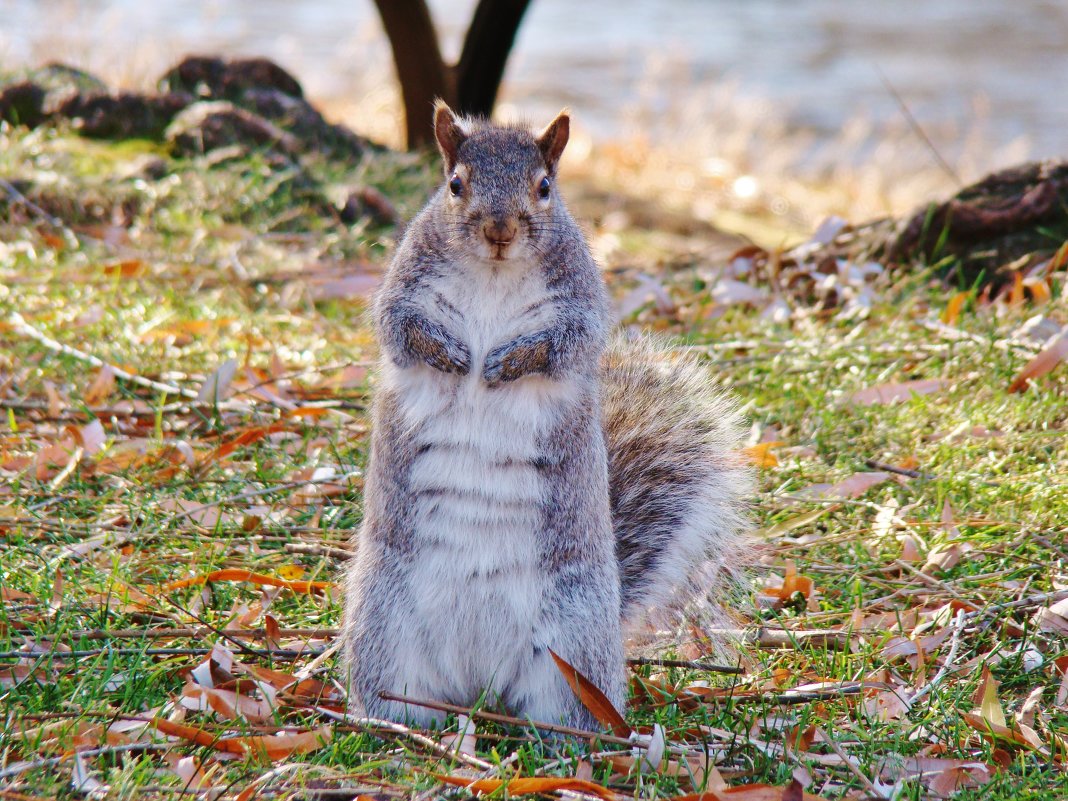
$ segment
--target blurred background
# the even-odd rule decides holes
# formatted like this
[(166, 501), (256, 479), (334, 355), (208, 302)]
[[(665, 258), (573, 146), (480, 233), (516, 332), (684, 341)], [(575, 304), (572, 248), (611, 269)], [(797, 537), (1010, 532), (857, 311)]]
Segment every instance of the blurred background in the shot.
[[(1068, 4), (1051, 0), (944, 0), (903, 5), (882, 0), (676, 0), (644, 3), (637, 0), (534, 0), (523, 22), (506, 73), (497, 115), (546, 119), (563, 105), (571, 106), (578, 123), (571, 159), (603, 173), (616, 172), (634, 188), (714, 220), (727, 205), (781, 219), (784, 228), (806, 229), (828, 212), (858, 219), (900, 212), (1000, 167), (1031, 158), (1062, 155), (1068, 112), (1062, 96), (1068, 81)], [(235, 0), (148, 2), (141, 0), (0, 0), (0, 70), (59, 59), (97, 74), (111, 85), (147, 89), (167, 67), (188, 53), (267, 56), (294, 73), (327, 116), (386, 144), (401, 145), (404, 126), (388, 43), (371, 0)], [(475, 0), (431, 0), (446, 61), (455, 61)]]

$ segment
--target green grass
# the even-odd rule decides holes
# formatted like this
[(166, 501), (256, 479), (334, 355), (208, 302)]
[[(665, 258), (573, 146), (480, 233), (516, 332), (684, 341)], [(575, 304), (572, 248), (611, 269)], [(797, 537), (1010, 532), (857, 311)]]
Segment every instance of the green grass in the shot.
[[(64, 225), (55, 227), (17, 201), (0, 198), (0, 582), (0, 716), (0, 790), (42, 797), (72, 797), (72, 748), (106, 746), (102, 728), (121, 719), (172, 714), (201, 649), (222, 642), (241, 662), (294, 673), (311, 659), (249, 654), (217, 634), (247, 613), (254, 629), (269, 615), (284, 629), (335, 629), (342, 613), (337, 593), (272, 592), (240, 580), (167, 590), (167, 582), (229, 568), (331, 583), (339, 576), (337, 559), (299, 546), (342, 546), (360, 518), (360, 470), (366, 456), (369, 377), (342, 368), (374, 360), (361, 297), (332, 297), (322, 282), (379, 272), (390, 249), (390, 229), (341, 224), (328, 210), (351, 185), (374, 185), (408, 214), (418, 208), (437, 173), (430, 160), (375, 152), (356, 165), (316, 160), (281, 168), (258, 154), (225, 162), (175, 161), (148, 144), (106, 145), (55, 132), (0, 131), (0, 175)], [(649, 238), (635, 234), (617, 255), (612, 290), (622, 295), (632, 266), (677, 265), (658, 275), (682, 309), (676, 317), (642, 309), (631, 322), (670, 333), (709, 357), (710, 368), (739, 395), (759, 433), (781, 442), (778, 465), (763, 469), (755, 510), (762, 548), (751, 575), (754, 592), (791, 563), (815, 583), (812, 597), (758, 610), (748, 597), (736, 614), (740, 625), (842, 630), (853, 644), (846, 650), (808, 644), (776, 650), (743, 649), (735, 693), (698, 704), (683, 691), (699, 679), (730, 689), (733, 677), (682, 669), (636, 671), (676, 689), (662, 704), (637, 699), (626, 715), (631, 726), (664, 725), (673, 745), (706, 743), (727, 783), (786, 785), (795, 774), (812, 777), (808, 792), (828, 798), (863, 797), (867, 780), (891, 784), (884, 766), (918, 754), (1001, 765), (990, 783), (954, 796), (974, 799), (1063, 798), (1068, 784), (1060, 763), (1068, 712), (1054, 703), (1066, 641), (1033, 625), (1038, 604), (983, 614), (983, 609), (1065, 586), (1068, 508), (1067, 381), (1063, 368), (1013, 396), (1006, 388), (1033, 351), (1006, 344), (1006, 337), (1035, 309), (967, 309), (956, 327), (970, 335), (956, 341), (932, 324), (950, 294), (920, 274), (878, 287), (878, 302), (863, 321), (810, 314), (778, 326), (741, 307), (706, 317), (708, 266), (671, 252), (649, 253)], [(279, 762), (295, 766), (264, 780), (274, 794), (312, 782), (359, 787), (369, 796), (464, 797), (429, 776), (461, 770), (407, 738), (337, 726), (329, 745)], [(172, 740), (167, 751), (107, 751), (83, 762), (115, 797), (172, 796), (183, 788), (171, 760), (191, 755), (231, 797), (276, 767), (250, 756), (222, 762), (210, 746)], [(891, 638), (917, 636), (913, 611), (930, 617), (918, 637), (952, 630), (954, 609), (932, 615), (950, 602), (980, 612), (965, 622), (950, 669), (921, 702), (897, 719), (879, 720), (855, 694), (786, 705), (775, 696), (801, 684), (867, 680), (903, 691), (929, 683), (949, 655), (951, 636), (931, 648), (921, 668), (883, 653)], [(214, 406), (182, 404), (180, 398), (123, 381), (92, 398), (98, 368), (40, 345), (11, 322), (14, 312), (49, 337), (142, 376), (194, 391), (228, 359), (239, 365), (230, 399)], [(504, 766), (499, 775), (575, 775), (580, 747), (541, 739), (531, 730), (479, 725), (478, 757)], [(1043, 688), (1033, 726), (1048, 752), (986, 740), (964, 721), (986, 664), (990, 664), (1003, 708), (1011, 717), (1035, 688)], [(302, 700), (282, 699), (268, 721), (254, 724), (187, 710), (184, 722), (217, 734), (261, 733), (265, 725), (308, 729), (329, 723)], [(832, 502), (792, 497), (807, 487), (867, 471), (865, 461), (914, 465), (924, 478), (895, 477), (856, 497)], [(627, 797), (666, 798), (695, 790), (687, 779), (622, 772), (598, 758), (591, 778)], [(917, 378), (942, 378), (944, 389), (894, 405), (856, 406), (849, 396), (868, 386)], [(98, 420), (107, 440), (70, 470), (34, 462), (53, 443), (79, 444), (72, 432)], [(907, 536), (922, 555), (955, 542), (963, 552), (955, 566), (923, 576), (899, 563)], [(782, 753), (788, 734), (815, 726), (857, 763), (850, 771), (825, 741)], [(321, 493), (300, 486), (318, 467), (348, 477)], [(145, 628), (196, 629), (194, 634), (122, 639), (113, 632)], [(163, 158), (162, 177), (128, 177), (131, 162)], [(292, 406), (326, 410), (294, 415), (262, 396), (261, 383)], [(922, 781), (906, 781), (896, 798), (931, 797)], [(1063, 285), (1056, 282), (1049, 316), (1065, 319)], [(220, 459), (212, 452), (244, 432), (251, 440)], [(29, 679), (3, 682), (5, 666), (29, 666)], [(995, 437), (945, 436), (976, 425), (1000, 433)], [(331, 659), (315, 675), (325, 682), (344, 679)], [(892, 504), (904, 524), (879, 532)], [(29, 646), (41, 652), (18, 660), (9, 654)], [(858, 632), (851, 617), (858, 609), (869, 625)], [(207, 504), (207, 516), (178, 514)], [(93, 653), (63, 659), (65, 649)], [(699, 657), (687, 644), (677, 656)]]

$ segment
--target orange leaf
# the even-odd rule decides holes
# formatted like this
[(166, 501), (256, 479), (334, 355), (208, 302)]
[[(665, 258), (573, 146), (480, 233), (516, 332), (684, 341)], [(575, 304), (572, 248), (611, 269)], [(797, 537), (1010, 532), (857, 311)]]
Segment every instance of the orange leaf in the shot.
[(206, 574), (168, 582), (160, 587), (164, 591), (170, 591), (196, 585), (200, 585), (216, 581), (246, 581), (265, 586), (280, 587), (301, 593), (310, 593), (314, 591), (328, 591), (332, 586), (330, 582), (299, 580), (287, 580), (238, 568), (227, 568)]
[(549, 652), (560, 671), (579, 699), (601, 724), (610, 729), (616, 736), (629, 737), (633, 731), (602, 691), (587, 678), (550, 648)]
[(775, 454), (770, 452), (770, 449), (784, 445), (785, 443), (781, 441), (772, 441), (770, 442), (764, 442), (743, 449), (743, 454), (755, 465), (762, 468), (769, 468), (778, 466), (779, 462)]
[(1064, 266), (1068, 263), (1068, 240), (1066, 240), (1058, 249), (1050, 261), (1049, 265), (1048, 272), (1052, 273)]
[(202, 459), (202, 463), (214, 462), (229, 455), (240, 447), (253, 443), (269, 435), (286, 429), (286, 424), (279, 422), (266, 426), (259, 426), (247, 429), (218, 447)]
[(1025, 296), (1023, 281), (1023, 277), (1020, 271), (1013, 272), (1013, 286), (1010, 295), (1010, 303), (1013, 305), (1020, 305), (1024, 302)]
[(1049, 301), (1052, 297), (1052, 293), (1047, 279), (1035, 276), (1024, 280), (1024, 285), (1031, 293), (1033, 299), (1036, 304), (1041, 304)]
[(806, 600), (810, 598), (814, 590), (814, 583), (811, 578), (797, 574), (795, 563), (789, 562), (782, 585), (778, 587), (767, 587), (760, 590), (761, 594), (777, 598), (784, 601), (790, 599), (796, 593), (801, 593)]
[(951, 298), (941, 316), (941, 322), (947, 325), (955, 325), (959, 317), (963, 306), (969, 295), (969, 292), (958, 292)]
[(611, 800), (616, 798), (615, 793), (600, 785), (576, 778), (560, 777), (541, 777), (515, 778), (507, 781), (498, 779), (474, 779), (438, 774), (431, 774), (437, 779), (448, 784), (465, 788), (474, 793), (492, 793), (504, 786), (508, 796), (551, 792), (568, 790), (582, 792), (602, 798)]
[(221, 740), (211, 733), (196, 727), (177, 723), (161, 718), (153, 718), (150, 723), (154, 728), (167, 735), (181, 738), (200, 746), (212, 748), (229, 753), (244, 754), (246, 750), (231, 740)]
[(306, 406), (292, 409), (285, 412), (283, 416), (301, 418), (305, 417), (320, 418), (334, 410), (322, 407), (314, 407)]
[(132, 278), (140, 276), (147, 270), (147, 266), (143, 261), (136, 259), (132, 259), (102, 266), (105, 275), (122, 278)]
[(1050, 372), (1068, 357), (1068, 330), (1065, 330), (1027, 364), (1014, 379), (1007, 390), (1011, 393), (1023, 392), (1031, 379), (1040, 377)]
[(220, 738), (205, 730), (159, 718), (153, 718), (150, 725), (165, 734), (183, 739), (200, 746), (238, 755), (253, 755), (273, 761), (284, 759), (295, 754), (305, 754), (320, 748), (332, 739), (332, 729), (326, 726), (310, 731), (294, 733), (282, 733), (274, 735)]

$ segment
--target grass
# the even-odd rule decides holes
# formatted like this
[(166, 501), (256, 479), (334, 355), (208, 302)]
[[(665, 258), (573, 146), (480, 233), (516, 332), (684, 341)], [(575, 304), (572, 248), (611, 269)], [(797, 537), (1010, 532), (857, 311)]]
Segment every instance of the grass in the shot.
[[(437, 177), (430, 160), (375, 151), (356, 165), (316, 159), (281, 167), (257, 153), (218, 163), (176, 160), (148, 143), (100, 144), (59, 132), (0, 131), (0, 173), (39, 208), (0, 199), (0, 408), (0, 588), (0, 791), (11, 797), (72, 797), (102, 781), (114, 797), (171, 797), (201, 780), (229, 798), (254, 785), (266, 796), (348, 785), (371, 797), (464, 797), (430, 775), (463, 771), (407, 736), (334, 724), (332, 740), (306, 753), (222, 759), (215, 737), (304, 731), (332, 723), (311, 707), (337, 705), (341, 670), (329, 659), (314, 674), (324, 685), (281, 694), (274, 708), (256, 716), (191, 710), (190, 673), (216, 643), (242, 664), (295, 673), (330, 642), (342, 612), (338, 594), (220, 579), (187, 587), (168, 583), (235, 568), (286, 581), (336, 582), (339, 562), (321, 546), (342, 548), (360, 518), (360, 478), (368, 441), (366, 409), (375, 349), (364, 319), (365, 297), (338, 290), (381, 272), (393, 231), (364, 222), (344, 226), (329, 209), (352, 185), (373, 185), (410, 215)], [(771, 441), (755, 505), (760, 549), (737, 625), (842, 632), (846, 650), (803, 641), (777, 650), (742, 649), (742, 678), (685, 669), (637, 668), (648, 689), (635, 696), (626, 720), (641, 731), (660, 723), (672, 744), (705, 744), (728, 785), (785, 785), (798, 776), (821, 798), (858, 798), (892, 784), (909, 757), (955, 759), (990, 766), (990, 782), (956, 791), (960, 799), (1064, 798), (1068, 791), (1063, 765), (1068, 709), (1054, 702), (1068, 653), (1063, 639), (1033, 622), (1046, 601), (998, 607), (1065, 587), (1068, 453), (1065, 372), (1053, 372), (1019, 395), (1005, 389), (1036, 348), (1013, 344), (1008, 337), (1037, 310), (1064, 322), (1063, 281), (1045, 308), (968, 306), (953, 327), (933, 325), (951, 293), (925, 272), (878, 282), (871, 312), (859, 319), (799, 307), (790, 323), (776, 325), (745, 306), (714, 307), (707, 292), (721, 265), (702, 256), (701, 233), (681, 242), (626, 229), (615, 237), (606, 274), (617, 297), (630, 291), (636, 271), (653, 275), (673, 297), (675, 310), (638, 309), (626, 323), (666, 332), (699, 353), (744, 402), (758, 440)], [(574, 742), (542, 741), (530, 729), (480, 725), (477, 755), (504, 776), (584, 776), (627, 797), (668, 798), (701, 790), (698, 759), (676, 776), (634, 771), (629, 752), (583, 762)], [(226, 400), (199, 404), (121, 380), (26, 335), (13, 313), (50, 338), (159, 383), (197, 392), (228, 360), (237, 368)], [(987, 735), (964, 714), (998, 705), (972, 698), (986, 686), (1012, 722), (1032, 691), (1043, 690), (1030, 720), (1038, 748)], [(924, 474), (913, 479), (897, 473), (855, 497), (812, 498), (805, 488), (871, 471), (868, 459)], [(857, 405), (852, 394), (883, 383), (932, 378), (945, 382), (938, 391), (894, 404)], [(781, 693), (818, 682), (868, 682), (863, 691), (789, 704)], [(210, 732), (206, 742), (167, 738), (135, 725), (158, 715)], [(216, 664), (218, 687), (236, 689), (250, 704), (287, 681), (259, 674), (259, 689), (231, 681)], [(911, 709), (880, 715), (878, 704), (929, 685), (943, 666), (947, 671)], [(776, 601), (758, 588), (781, 585), (788, 565), (812, 582)], [(895, 798), (931, 798), (930, 778), (900, 782)], [(268, 641), (221, 636), (218, 631), (244, 627), (271, 632)], [(928, 557), (942, 552), (947, 567), (920, 571)], [(699, 644), (685, 643), (674, 656), (701, 657)], [(133, 168), (162, 158), (155, 178)], [(121, 637), (121, 631), (148, 628), (156, 635)], [(892, 655), (919, 640), (911, 660)], [(953, 785), (944, 763), (930, 770)], [(160, 750), (115, 750), (149, 743)]]

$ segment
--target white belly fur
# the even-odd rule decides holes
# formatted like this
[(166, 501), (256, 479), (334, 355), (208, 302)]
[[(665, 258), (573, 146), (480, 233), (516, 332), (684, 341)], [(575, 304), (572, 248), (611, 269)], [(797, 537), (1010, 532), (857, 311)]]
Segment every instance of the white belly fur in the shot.
[[(539, 501), (545, 496), (539, 474), (528, 462), (538, 456), (538, 440), (557, 420), (574, 395), (573, 387), (534, 375), (491, 389), (480, 378), (487, 352), (519, 335), (543, 329), (548, 323), (543, 310), (523, 312), (545, 292), (535, 268), (494, 275), (483, 265), (472, 265), (467, 279), (474, 273), (484, 285), (473, 288), (470, 279), (442, 289), (444, 296), (463, 314), (463, 331), (454, 330), (471, 350), (471, 370), (467, 376), (448, 375), (421, 364), (403, 370), (387, 363), (382, 379), (400, 401), (405, 421), (418, 433), (418, 444), (431, 447), (415, 459), (411, 471), (417, 560), (408, 589), (422, 631), (413, 637), (411, 658), (437, 674), (438, 686), (461, 702), (472, 703), (484, 688), (502, 689), (514, 683), (521, 665), (528, 662), (535, 635), (533, 625), (542, 602), (543, 587), (538, 554)], [(427, 654), (420, 644), (433, 642), (435, 653)]]

